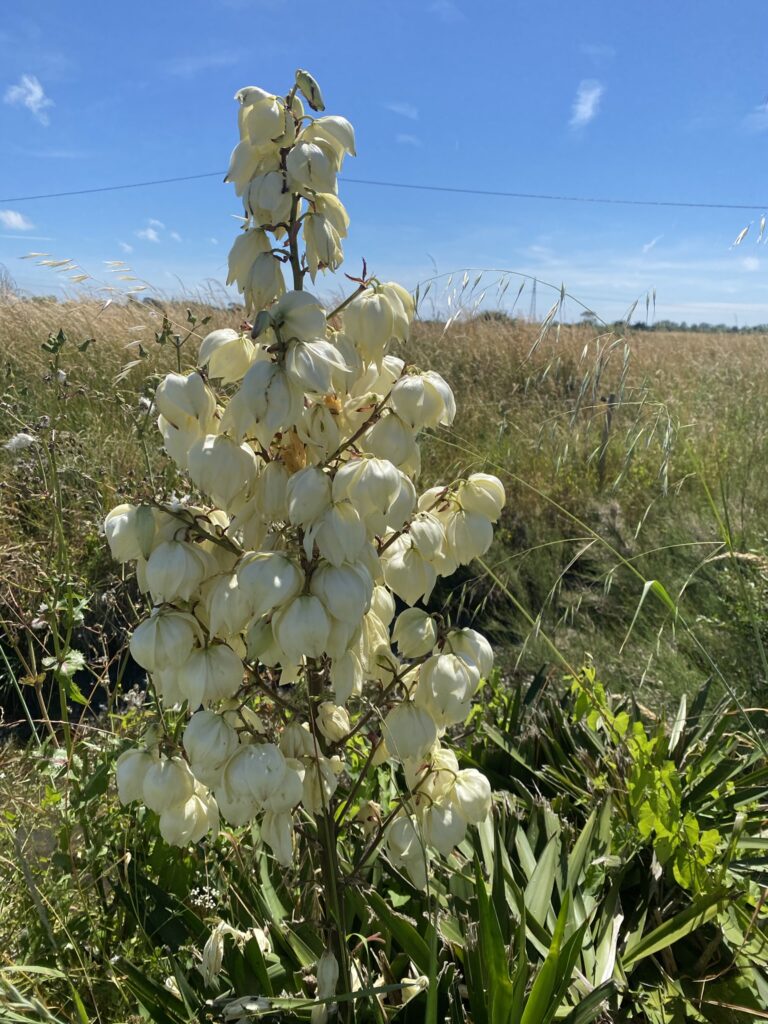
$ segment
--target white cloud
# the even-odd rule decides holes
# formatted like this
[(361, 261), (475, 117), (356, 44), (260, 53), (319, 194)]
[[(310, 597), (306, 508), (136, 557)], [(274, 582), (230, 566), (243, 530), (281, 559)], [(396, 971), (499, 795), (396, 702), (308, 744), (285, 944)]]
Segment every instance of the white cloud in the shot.
[(40, 123), (46, 127), (49, 123), (49, 118), (46, 109), (54, 105), (52, 100), (46, 96), (42, 85), (35, 75), (23, 74), (20, 78), (19, 83), (8, 87), (4, 95), (4, 103), (14, 106), (22, 106), (29, 110)]
[(216, 246), (219, 244), (217, 239), (212, 237), (209, 240), (210, 244)]
[(663, 234), (660, 234), (642, 246), (642, 251), (644, 254), (650, 252), (657, 244), (663, 237)]
[(0, 224), (6, 229), (10, 231), (28, 231), (34, 229), (34, 225), (21, 213), (17, 211), (8, 209), (4, 210), (0, 210)]
[(152, 227), (147, 227), (147, 228), (139, 230), (135, 232), (136, 236), (140, 239), (154, 243), (160, 243), (160, 238), (156, 229)]
[(600, 102), (604, 92), (604, 86), (597, 80), (584, 80), (579, 83), (572, 109), (572, 115), (569, 123), (572, 128), (580, 128), (591, 122), (597, 114)]
[(415, 135), (404, 133), (400, 133), (396, 135), (396, 142), (401, 145), (408, 145), (417, 148), (421, 148), (423, 145), (422, 141)]
[(174, 231), (170, 231), (170, 238), (175, 241), (177, 242), (181, 242), (182, 241), (181, 237), (178, 232)]
[(464, 20), (464, 15), (457, 5), (451, 0), (433, 0), (428, 10), (440, 20), (447, 24), (455, 24)]
[(744, 270), (751, 272), (759, 271), (761, 265), (759, 259), (755, 257), (745, 257), (741, 264)]
[(161, 230), (165, 228), (165, 224), (157, 219), (150, 218), (148, 222), (149, 226), (157, 229), (161, 229)]
[(133, 252), (133, 246), (123, 241), (119, 241), (118, 244), (121, 250), (125, 253), (129, 254)]
[(419, 114), (418, 108), (412, 104), (407, 102), (389, 102), (384, 104), (385, 109), (389, 110), (403, 117), (414, 121), (418, 120)]
[(759, 134), (768, 130), (768, 101), (757, 107), (742, 119), (742, 127), (748, 132), (754, 134)]

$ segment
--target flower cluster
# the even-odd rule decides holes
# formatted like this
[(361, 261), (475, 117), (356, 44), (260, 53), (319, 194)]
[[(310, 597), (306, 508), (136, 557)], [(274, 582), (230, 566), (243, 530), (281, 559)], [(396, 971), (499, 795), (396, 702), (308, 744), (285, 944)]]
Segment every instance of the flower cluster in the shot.
[[(216, 330), (200, 346), (198, 370), (169, 374), (156, 389), (155, 404), (165, 450), (189, 479), (198, 497), (156, 506), (119, 505), (106, 516), (106, 536), (117, 561), (131, 562), (154, 607), (131, 637), (131, 654), (148, 673), (163, 705), (181, 710), (184, 730), (151, 729), (143, 748), (125, 752), (117, 764), (120, 800), (140, 801), (159, 814), (162, 836), (175, 845), (197, 841), (223, 817), (234, 826), (258, 819), (261, 837), (283, 866), (294, 862), (297, 820), (328, 816), (349, 784), (348, 744), (368, 747), (367, 765), (390, 763), (404, 794), (385, 809), (371, 802), (355, 808), (357, 828), (385, 844), (390, 860), (423, 887), (432, 850), (445, 855), (490, 811), (491, 787), (479, 771), (461, 770), (445, 739), (447, 731), (465, 721), (480, 682), (492, 671), (493, 655), (487, 640), (473, 629), (457, 629), (425, 608), (437, 580), (485, 553), (506, 498), (500, 480), (483, 472), (417, 493), (420, 432), (453, 422), (455, 398), (440, 374), (405, 363), (389, 347), (407, 341), (415, 312), (412, 297), (402, 286), (364, 277), (353, 295), (330, 313), (303, 285), (305, 275), (339, 267), (348, 218), (336, 195), (336, 177), (345, 154), (355, 153), (352, 128), (344, 118), (307, 116), (298, 93), (316, 110), (324, 108), (315, 82), (303, 71), (285, 99), (252, 87), (239, 92), (241, 140), (232, 156), (229, 177), (244, 200), (248, 223), (230, 253), (230, 279), (236, 282), (254, 319), (253, 331)], [(283, 269), (291, 269), (294, 287), (287, 290)]]

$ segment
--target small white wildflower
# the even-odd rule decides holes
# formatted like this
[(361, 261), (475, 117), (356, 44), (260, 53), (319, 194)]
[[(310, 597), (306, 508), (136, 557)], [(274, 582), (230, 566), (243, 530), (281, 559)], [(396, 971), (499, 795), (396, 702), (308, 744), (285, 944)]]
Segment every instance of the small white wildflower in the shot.
[(67, 372), (59, 368), (56, 372), (56, 378), (58, 383), (62, 385), (66, 384), (67, 380)]
[(6, 450), (14, 454), (24, 450), (37, 443), (38, 439), (32, 434), (25, 432), (20, 432), (15, 435), (6, 442), (3, 446)]

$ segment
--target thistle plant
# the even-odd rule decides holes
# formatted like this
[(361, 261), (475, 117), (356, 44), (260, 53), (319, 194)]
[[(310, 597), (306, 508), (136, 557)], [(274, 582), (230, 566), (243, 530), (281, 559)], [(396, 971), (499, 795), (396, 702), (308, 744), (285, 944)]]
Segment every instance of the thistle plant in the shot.
[[(498, 478), (479, 472), (417, 494), (420, 432), (453, 422), (455, 399), (445, 379), (387, 352), (392, 342), (406, 343), (416, 309), (406, 288), (363, 274), (352, 294), (331, 312), (304, 285), (341, 266), (349, 218), (337, 194), (337, 174), (354, 148), (354, 129), (343, 117), (326, 116), (317, 82), (301, 70), (284, 98), (251, 86), (237, 93), (240, 141), (233, 151), (227, 178), (244, 201), (246, 222), (229, 255), (229, 280), (242, 292), (250, 322), (243, 331), (215, 330), (201, 342), (197, 370), (167, 374), (154, 395), (165, 450), (190, 480), (190, 497), (153, 505), (119, 505), (106, 517), (106, 534), (115, 559), (135, 563), (138, 581), (153, 607), (131, 636), (130, 651), (149, 676), (161, 713), (138, 748), (122, 753), (116, 770), (120, 800), (139, 801), (158, 814), (164, 840), (180, 847), (217, 832), (220, 816), (233, 827), (257, 822), (260, 840), (282, 868), (316, 865), (318, 924), (325, 941), (313, 1020), (324, 1020), (329, 998), (354, 991), (356, 974), (345, 926), (345, 891), (365, 884), (369, 865), (381, 853), (418, 888), (427, 888), (434, 860), (448, 855), (491, 810), (491, 785), (477, 769), (461, 769), (449, 742), (450, 729), (466, 721), (477, 688), (493, 667), (489, 642), (474, 629), (459, 629), (425, 607), (437, 581), (486, 552), (506, 496)], [(338, 1005), (343, 1020), (353, 1012), (350, 1000)], [(386, 792), (374, 787), (385, 776)]]

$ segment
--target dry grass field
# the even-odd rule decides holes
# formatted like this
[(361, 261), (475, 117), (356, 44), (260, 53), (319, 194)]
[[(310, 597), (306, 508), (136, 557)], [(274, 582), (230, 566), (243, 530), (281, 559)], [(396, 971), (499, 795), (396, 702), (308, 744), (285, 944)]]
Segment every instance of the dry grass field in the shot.
[[(464, 575), (462, 591), (436, 595), (463, 617), (481, 617), (504, 653), (506, 670), (532, 672), (561, 658), (575, 665), (592, 656), (612, 687), (673, 697), (712, 676), (717, 685), (758, 694), (765, 686), (761, 629), (768, 476), (763, 469), (768, 439), (766, 336), (748, 333), (703, 334), (601, 329), (595, 325), (540, 324), (481, 315), (450, 324), (422, 320), (401, 355), (413, 364), (439, 369), (460, 399), (455, 427), (432, 436), (424, 446), (423, 477), (432, 482), (470, 467), (485, 468), (503, 477), (510, 500), (487, 563)], [(174, 492), (176, 472), (163, 454), (148, 406), (156, 382), (167, 370), (194, 365), (198, 341), (214, 327), (239, 325), (240, 312), (207, 306), (130, 301), (21, 299), (9, 290), (0, 305), (1, 368), (0, 445), (23, 431), (35, 439), (23, 451), (0, 450), (0, 548), (3, 564), (0, 616), (6, 654), (23, 676), (37, 679), (46, 643), (39, 608), (77, 602), (79, 621), (70, 627), (89, 630), (88, 651), (101, 653), (89, 670), (100, 674), (115, 655), (114, 638), (132, 615), (100, 532), (105, 511), (123, 499), (149, 499)]]

